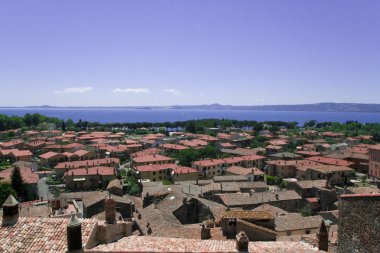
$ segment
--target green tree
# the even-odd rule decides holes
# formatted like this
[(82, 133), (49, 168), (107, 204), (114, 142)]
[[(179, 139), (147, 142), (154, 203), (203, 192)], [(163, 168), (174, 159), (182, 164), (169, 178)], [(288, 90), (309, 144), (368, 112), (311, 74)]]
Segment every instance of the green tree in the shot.
[(27, 127), (31, 127), (33, 123), (32, 115), (28, 113), (24, 115), (24, 120), (25, 124)]
[(17, 167), (16, 166), (13, 170), (11, 177), (11, 185), (13, 189), (14, 189), (19, 197), (23, 196), (24, 192), (24, 184), (21, 176), (20, 169)]
[(187, 149), (179, 151), (178, 156), (179, 164), (183, 166), (191, 167), (191, 163), (194, 161), (198, 160), (199, 156), (199, 151), (195, 149), (191, 148)]
[(314, 127), (316, 125), (317, 121), (315, 120), (311, 120), (306, 122), (305, 122), (303, 126), (306, 128), (307, 127)]
[(140, 193), (139, 186), (136, 184), (132, 184), (131, 188), (129, 192), (130, 195), (138, 195)]
[(301, 215), (305, 217), (312, 216), (314, 215), (314, 213), (310, 207), (311, 206), (307, 205), (303, 207), (303, 209), (302, 207), (300, 211)]
[(64, 120), (62, 120), (61, 123), (61, 128), (63, 132), (66, 132), (66, 124)]
[(13, 195), (15, 198), (17, 195), (16, 193), (9, 183), (0, 182), (0, 207), (3, 204), (8, 197), (9, 195)]
[(69, 130), (75, 130), (75, 124), (73, 120), (72, 119), (68, 119), (66, 122), (66, 128)]
[(186, 131), (192, 133), (196, 133), (196, 125), (194, 121), (191, 121), (187, 123), (185, 127)]

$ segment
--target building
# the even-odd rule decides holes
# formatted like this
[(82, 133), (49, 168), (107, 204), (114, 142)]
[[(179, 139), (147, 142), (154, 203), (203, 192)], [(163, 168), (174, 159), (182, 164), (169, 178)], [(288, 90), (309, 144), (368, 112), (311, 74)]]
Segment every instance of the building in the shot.
[(63, 162), (58, 164), (54, 167), (57, 177), (62, 177), (67, 170), (71, 170), (79, 168), (93, 167), (100, 166), (111, 167), (116, 168), (119, 166), (120, 160), (117, 158), (102, 158), (104, 159), (85, 160), (81, 161)]
[(139, 173), (139, 177), (144, 180), (155, 181), (161, 181), (165, 179), (169, 180), (180, 181), (189, 181), (198, 179), (198, 173), (195, 169), (187, 167), (177, 165), (173, 163), (166, 164), (158, 164), (144, 165), (136, 166), (135, 169)]
[(165, 164), (174, 163), (174, 159), (172, 158), (160, 155), (153, 154), (151, 155), (144, 155), (142, 156), (132, 157), (132, 166), (137, 167), (135, 166), (154, 164)]
[(263, 204), (270, 202), (271, 205), (278, 207), (289, 212), (298, 212), (301, 206), (302, 197), (292, 190), (285, 190), (287, 191), (267, 192), (243, 193), (232, 193), (222, 194), (218, 195), (218, 201), (226, 206), (230, 208), (242, 208), (245, 210), (251, 210)]
[(105, 206), (105, 223), (96, 219), (79, 219), (74, 215), (69, 218), (22, 217), (20, 217), (19, 208), (19, 203), (10, 195), (3, 205), (3, 212), (0, 221), (1, 225), (0, 230), (0, 252), (8, 253), (19, 252), (24, 253), (53, 252), (61, 253), (68, 252), (88, 252), (88, 250), (100, 244), (106, 244), (115, 241), (132, 234), (132, 223), (116, 220), (116, 212), (114, 203), (112, 199), (107, 199)]
[[(33, 172), (31, 168), (27, 167), (19, 167), (20, 172), (23, 182), (27, 187), (24, 188), (28, 191), (26, 192), (32, 196), (37, 196), (38, 192), (38, 183), (39, 179), (38, 174)], [(0, 181), (11, 183), (11, 178), (14, 168), (10, 168), (0, 171)]]
[(66, 156), (65, 155), (61, 153), (57, 153), (52, 151), (49, 151), (49, 152), (42, 154), (38, 157), (40, 157), (40, 162), (41, 166), (49, 167), (53, 167), (59, 163), (63, 162), (66, 160)]
[(116, 172), (114, 167), (104, 167), (100, 166), (98, 167), (82, 168), (67, 170), (64, 175), (65, 184), (67, 189), (78, 191), (79, 190), (93, 190), (102, 188), (107, 187), (109, 182), (116, 179)]
[(221, 159), (209, 159), (200, 161), (196, 161), (192, 163), (192, 167), (196, 169), (201, 177), (205, 178), (214, 176), (223, 175), (228, 167), (235, 166), (239, 166), (247, 168), (252, 168), (256, 167), (262, 169), (265, 157), (257, 155), (247, 155), (249, 156), (232, 157)]
[(369, 167), (368, 176), (371, 178), (380, 178), (380, 145), (376, 145), (374, 146), (373, 146), (368, 149), (369, 159)]
[(231, 166), (226, 169), (226, 175), (240, 175), (246, 177), (249, 181), (253, 182), (254, 181), (260, 181), (264, 179), (264, 172), (257, 168), (246, 168), (238, 166)]

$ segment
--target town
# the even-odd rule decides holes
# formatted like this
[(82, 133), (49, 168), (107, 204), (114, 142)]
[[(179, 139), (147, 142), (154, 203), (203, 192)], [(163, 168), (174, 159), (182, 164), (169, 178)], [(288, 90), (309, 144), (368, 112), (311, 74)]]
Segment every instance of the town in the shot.
[(0, 201), (1, 207), (0, 252), (181, 252), (302, 252), (366, 252), (377, 252), (380, 247), (380, 181), (380, 147), (377, 134), (369, 134), (364, 125), (355, 122), (320, 124), (311, 120), (300, 127), (296, 123), (276, 122), (251, 123), (223, 120), (214, 121), (209, 127), (206, 119), (169, 126), (137, 126), (133, 129), (119, 125), (98, 127), (88, 124), (52, 120), (41, 118), (25, 127), (0, 131)]

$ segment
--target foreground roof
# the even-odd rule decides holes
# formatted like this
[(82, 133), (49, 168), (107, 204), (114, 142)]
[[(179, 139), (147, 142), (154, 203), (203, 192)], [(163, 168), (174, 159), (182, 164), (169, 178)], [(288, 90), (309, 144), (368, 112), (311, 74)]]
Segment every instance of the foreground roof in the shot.
[[(219, 240), (200, 240), (192, 239), (170, 238), (155, 237), (135, 236), (130, 236), (122, 239), (116, 242), (105, 245), (100, 245), (85, 252), (163, 252), (238, 252), (236, 248), (236, 241), (232, 240), (225, 241)], [(249, 242), (249, 252), (254, 253), (260, 253), (279, 252), (283, 253), (298, 252), (321, 252), (314, 248), (310, 245), (303, 242)]]
[[(66, 231), (69, 219), (59, 218), (43, 218), (31, 217), (29, 218), (19, 218), (18, 222), (12, 227), (0, 227), (0, 252), (26, 252), (30, 253), (45, 252), (67, 252), (67, 233)], [(83, 246), (86, 247), (94, 230), (98, 221), (91, 219), (82, 219), (82, 238)]]

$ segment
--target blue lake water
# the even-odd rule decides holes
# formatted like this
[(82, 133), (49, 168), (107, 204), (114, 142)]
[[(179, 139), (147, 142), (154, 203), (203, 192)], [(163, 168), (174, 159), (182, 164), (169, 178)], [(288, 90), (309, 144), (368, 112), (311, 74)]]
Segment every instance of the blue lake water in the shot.
[(300, 124), (310, 120), (316, 120), (319, 122), (333, 121), (338, 122), (345, 122), (349, 119), (363, 123), (380, 123), (380, 113), (346, 112), (311, 112), (289, 111), (264, 111), (242, 110), (202, 110), (180, 109), (125, 109), (111, 108), (107, 109), (77, 108), (0, 108), (0, 114), (23, 116), (27, 113), (39, 113), (47, 116), (60, 118), (66, 120), (70, 118), (75, 121), (80, 119), (92, 122), (108, 123), (117, 122), (166, 122), (183, 121), (197, 119), (204, 119), (208, 118), (244, 120), (269, 121), (296, 121)]

